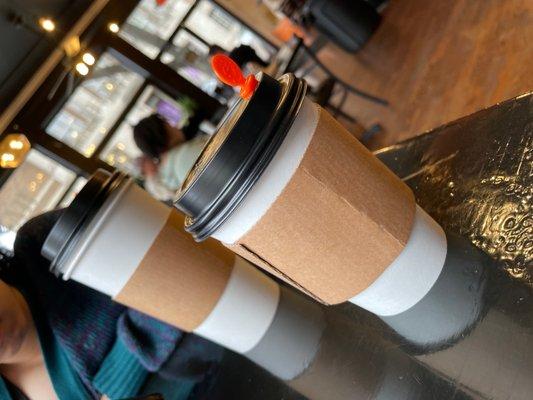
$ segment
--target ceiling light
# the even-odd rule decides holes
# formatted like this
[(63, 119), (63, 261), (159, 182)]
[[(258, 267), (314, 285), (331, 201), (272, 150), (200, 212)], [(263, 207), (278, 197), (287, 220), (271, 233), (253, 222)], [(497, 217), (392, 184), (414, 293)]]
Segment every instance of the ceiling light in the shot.
[(10, 149), (16, 150), (20, 150), (23, 149), (24, 145), (24, 144), (21, 140), (15, 139), (13, 139), (9, 141), (9, 145)]
[(3, 163), (7, 163), (11, 162), (15, 160), (15, 156), (11, 153), (3, 153), (1, 156), (1, 162)]
[(42, 28), (43, 29), (48, 32), (52, 32), (55, 30), (56, 26), (53, 20), (49, 18), (43, 17), (39, 19), (39, 24)]
[(31, 145), (27, 138), (22, 134), (9, 134), (0, 139), (0, 167), (5, 168), (16, 168), (23, 162), (27, 154), (31, 150)]
[(111, 22), (108, 26), (109, 31), (113, 33), (118, 33), (120, 29), (119, 25), (117, 23), (113, 22)]
[(88, 52), (84, 54), (82, 58), (83, 62), (89, 66), (90, 66), (94, 65), (95, 61), (96, 61), (94, 56), (90, 53)]
[(89, 68), (85, 63), (81, 62), (77, 64), (75, 68), (78, 73), (83, 76), (86, 76), (89, 72)]

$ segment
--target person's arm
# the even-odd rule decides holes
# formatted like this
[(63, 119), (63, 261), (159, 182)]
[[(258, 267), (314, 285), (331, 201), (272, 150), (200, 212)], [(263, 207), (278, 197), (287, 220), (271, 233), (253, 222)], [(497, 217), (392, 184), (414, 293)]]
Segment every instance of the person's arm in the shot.
[(222, 347), (214, 343), (193, 334), (184, 334), (182, 341), (168, 359), (161, 367), (160, 374), (168, 380), (175, 380), (183, 378), (200, 382), (204, 380), (207, 374), (218, 366), (222, 358), (224, 351)]
[(135, 396), (150, 373), (156, 372), (170, 356), (181, 341), (182, 333), (179, 329), (174, 328), (122, 306), (107, 296), (73, 281), (62, 281), (49, 272), (49, 262), (39, 254), (48, 234), (62, 213), (62, 209), (41, 215), (30, 220), (19, 230), (15, 244), (15, 254), (25, 269), (25, 273), (34, 293), (45, 310), (52, 329), (60, 342), (71, 362), (84, 381), (95, 390), (112, 398)]

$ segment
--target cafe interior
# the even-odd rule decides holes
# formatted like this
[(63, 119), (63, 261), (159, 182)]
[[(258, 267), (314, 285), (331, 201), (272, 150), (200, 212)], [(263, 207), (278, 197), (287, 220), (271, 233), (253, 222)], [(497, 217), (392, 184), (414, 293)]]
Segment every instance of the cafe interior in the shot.
[(0, 400), (94, 399), (477, 400), (530, 400), (533, 395), (533, 19), (533, 1), (522, 0), (0, 0)]

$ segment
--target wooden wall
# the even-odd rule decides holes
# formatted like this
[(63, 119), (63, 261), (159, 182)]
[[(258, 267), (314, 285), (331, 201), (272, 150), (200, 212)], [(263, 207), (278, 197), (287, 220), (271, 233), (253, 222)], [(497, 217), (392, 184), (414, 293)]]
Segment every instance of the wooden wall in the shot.
[(357, 55), (351, 55), (332, 47), (326, 49), (319, 55), (335, 72), (361, 88), (386, 98), (391, 102), (391, 107), (385, 108), (351, 96), (348, 106), (352, 114), (358, 116), (365, 126), (380, 121), (385, 127), (387, 132), (374, 142), (375, 146), (387, 145), (402, 140), (502, 101), (528, 92), (533, 91), (533, 0), (452, 0), (438, 1), (416, 0), (392, 0), (384, 12), (383, 23), (369, 43)]

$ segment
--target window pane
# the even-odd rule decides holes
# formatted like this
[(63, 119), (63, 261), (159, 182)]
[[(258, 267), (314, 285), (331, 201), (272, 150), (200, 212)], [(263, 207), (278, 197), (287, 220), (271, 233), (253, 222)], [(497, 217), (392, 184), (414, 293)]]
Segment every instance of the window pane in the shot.
[(75, 173), (39, 152), (32, 149), (23, 164), (14, 171), (7, 181), (0, 189), (0, 203), (2, 207), (0, 215), (0, 247), (12, 250), (16, 232), (24, 223), (32, 217), (55, 208), (76, 177)]
[(69, 191), (65, 194), (63, 199), (59, 205), (60, 208), (64, 208), (68, 207), (87, 182), (87, 179), (83, 177), (78, 177), (74, 183), (71, 187)]
[(259, 56), (266, 61), (270, 59), (275, 49), (257, 35), (248, 29), (229, 14), (212, 2), (205, 0), (201, 0), (200, 2), (185, 23), (185, 26), (207, 42), (213, 45), (215, 44), (229, 51), (241, 44), (245, 44), (254, 48)]
[(158, 89), (152, 86), (147, 86), (136, 103), (117, 130), (100, 155), (101, 159), (111, 165), (133, 176), (140, 175), (135, 161), (141, 154), (133, 139), (133, 127), (142, 119), (152, 114), (156, 113), (162, 116), (170, 125), (181, 127), (186, 124), (189, 117), (194, 109), (195, 105), (189, 98), (184, 97), (178, 100), (174, 100)]
[(120, 31), (119, 35), (125, 40), (149, 57), (154, 59), (168, 40), (194, 2), (194, 0), (168, 0), (162, 5), (158, 5), (155, 0), (142, 0), (123, 25)]
[(218, 81), (210, 66), (209, 57), (209, 47), (201, 41), (186, 31), (182, 30), (174, 38), (172, 47), (162, 55), (161, 61), (172, 68), (185, 78), (207, 93), (213, 95), (218, 85)]
[(80, 84), (48, 126), (46, 132), (79, 152), (87, 157), (91, 157), (95, 150), (105, 137), (107, 132), (114, 124), (124, 109), (144, 82), (142, 77), (128, 70), (115, 58), (108, 53), (104, 53), (98, 61), (92, 74)]

